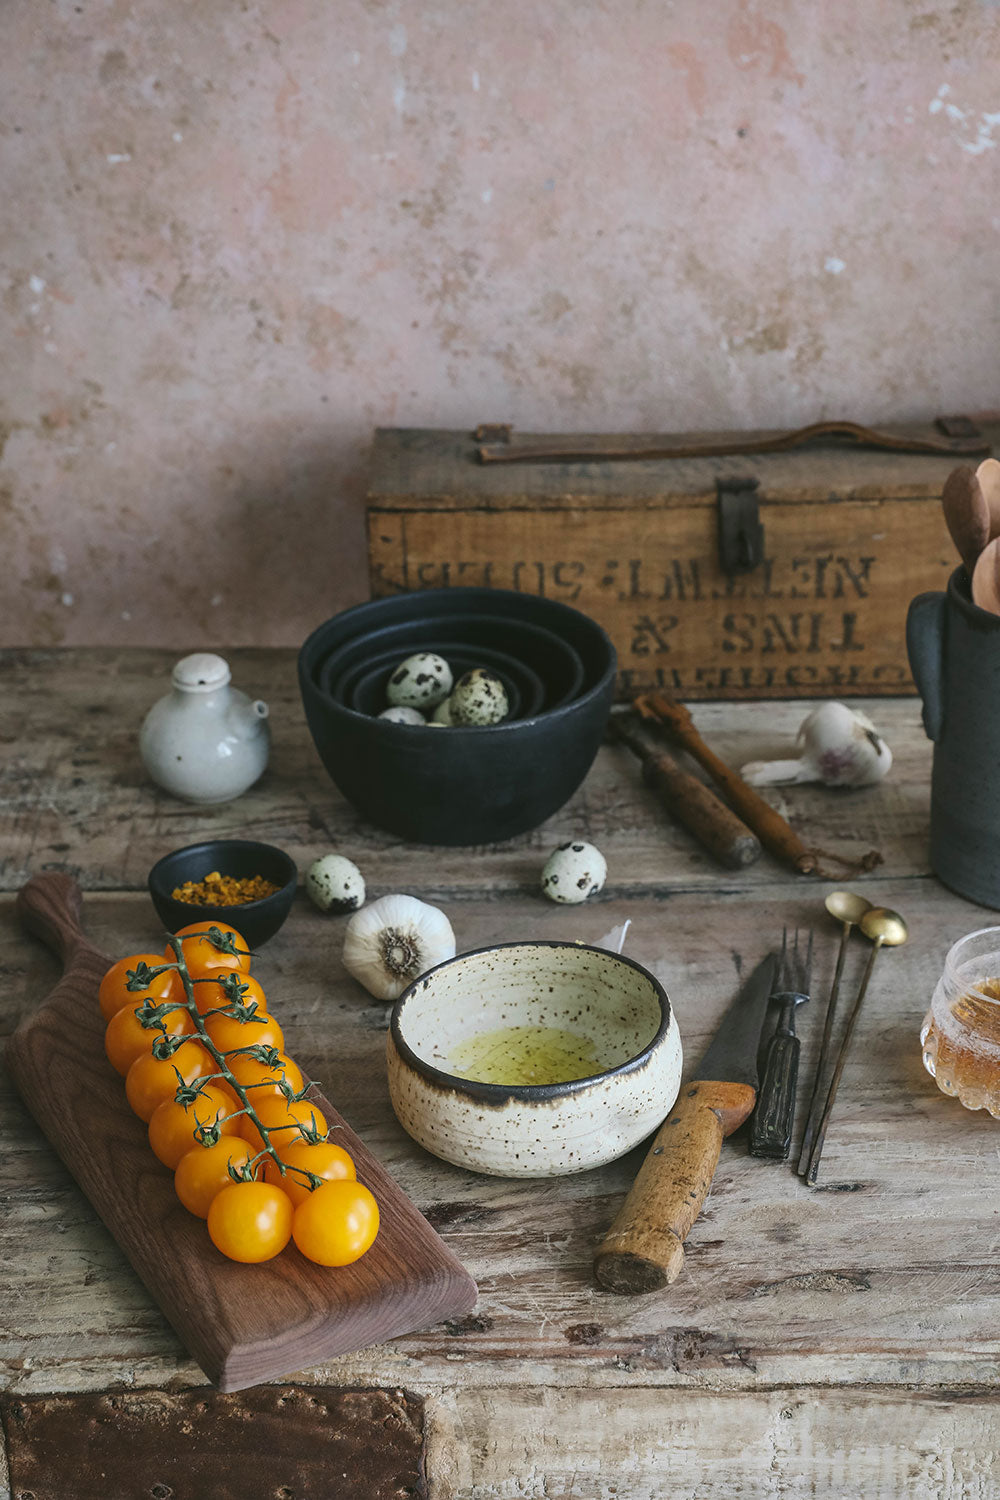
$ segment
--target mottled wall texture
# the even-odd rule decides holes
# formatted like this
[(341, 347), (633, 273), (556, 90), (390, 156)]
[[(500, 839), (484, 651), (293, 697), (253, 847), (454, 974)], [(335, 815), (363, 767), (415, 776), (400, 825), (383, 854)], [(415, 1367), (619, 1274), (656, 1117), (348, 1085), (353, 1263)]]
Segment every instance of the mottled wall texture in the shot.
[(0, 637), (7, 644), (139, 642), (180, 646), (296, 642), (324, 616), (365, 596), (363, 501), (370, 430), (377, 424), (468, 425), (486, 419), (551, 430), (787, 425), (839, 414), (874, 421), (996, 406), (1000, 317), (1000, 6), (975, 0), (940, 6), (893, 0), (490, 0), (239, 0), (6, 0), (2, 61), (2, 528), (5, 569)]

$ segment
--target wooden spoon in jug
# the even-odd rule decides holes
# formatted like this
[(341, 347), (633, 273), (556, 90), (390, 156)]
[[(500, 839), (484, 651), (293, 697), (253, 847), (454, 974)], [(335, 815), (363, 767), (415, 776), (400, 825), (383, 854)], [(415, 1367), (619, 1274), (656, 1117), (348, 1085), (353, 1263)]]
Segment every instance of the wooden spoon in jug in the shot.
[(992, 457), (984, 460), (975, 471), (975, 476), (979, 483), (986, 501), (990, 515), (990, 540), (1000, 536), (1000, 461)]
[(990, 541), (991, 529), (991, 511), (977, 474), (970, 466), (964, 465), (953, 470), (946, 480), (942, 494), (942, 503), (947, 526), (964, 565), (971, 578), (981, 553)]
[(1000, 536), (988, 543), (980, 555), (972, 575), (972, 600), (981, 608), (995, 614), (1000, 614)]

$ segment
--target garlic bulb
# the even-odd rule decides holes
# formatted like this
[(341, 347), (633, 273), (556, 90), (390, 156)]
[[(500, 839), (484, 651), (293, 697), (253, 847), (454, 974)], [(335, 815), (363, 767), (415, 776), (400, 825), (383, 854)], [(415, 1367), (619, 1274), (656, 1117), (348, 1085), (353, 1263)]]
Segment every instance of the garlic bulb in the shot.
[(802, 746), (802, 755), (797, 759), (751, 762), (743, 766), (740, 773), (744, 781), (752, 785), (822, 782), (829, 786), (862, 786), (880, 781), (892, 766), (892, 753), (867, 715), (832, 700), (821, 705), (808, 715), (799, 730), (796, 742)]
[(392, 894), (382, 897), (356, 913), (347, 924), (343, 953), (345, 968), (379, 1000), (394, 1000), (419, 976), (437, 964), (455, 956), (456, 948), (454, 933), (447, 917), (438, 909), (406, 894)]

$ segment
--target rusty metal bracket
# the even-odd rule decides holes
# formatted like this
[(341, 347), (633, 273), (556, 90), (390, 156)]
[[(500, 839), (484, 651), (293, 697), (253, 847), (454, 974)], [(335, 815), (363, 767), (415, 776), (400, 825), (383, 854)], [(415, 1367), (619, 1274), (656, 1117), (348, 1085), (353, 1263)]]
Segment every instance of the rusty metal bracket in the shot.
[(759, 479), (747, 476), (720, 477), (716, 482), (719, 536), (719, 557), (722, 570), (730, 575), (752, 571), (762, 563), (764, 555), (764, 529), (760, 520), (757, 493)]

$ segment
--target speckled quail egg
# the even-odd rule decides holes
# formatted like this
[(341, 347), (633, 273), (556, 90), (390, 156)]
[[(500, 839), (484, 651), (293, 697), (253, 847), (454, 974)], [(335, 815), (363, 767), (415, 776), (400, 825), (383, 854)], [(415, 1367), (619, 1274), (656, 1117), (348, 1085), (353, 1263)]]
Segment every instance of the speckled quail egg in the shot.
[(486, 726), (501, 722), (507, 715), (509, 708), (507, 694), (502, 681), (496, 674), (485, 668), (474, 668), (462, 676), (454, 687), (449, 700), (452, 723), (459, 726)]
[(387, 698), (390, 705), (424, 709), (433, 708), (452, 691), (453, 677), (449, 664), (436, 653), (425, 652), (412, 655), (400, 663), (391, 673), (387, 686)]
[(564, 904), (579, 904), (603, 888), (607, 873), (606, 859), (594, 845), (582, 841), (566, 842), (556, 848), (549, 857), (542, 872), (541, 884), (544, 894), (552, 900)]
[(344, 913), (357, 910), (364, 904), (366, 893), (365, 882), (359, 869), (352, 861), (342, 855), (328, 854), (316, 860), (310, 867), (306, 876), (306, 890), (313, 901), (320, 910), (335, 913)]
[(380, 712), (377, 717), (394, 723), (417, 724), (422, 725), (426, 723), (424, 716), (417, 709), (404, 705), (395, 705)]
[(451, 698), (449, 697), (441, 701), (434, 710), (429, 722), (435, 726), (443, 725), (450, 727), (453, 723), (451, 707)]

